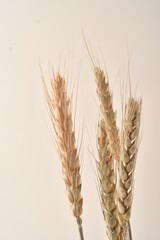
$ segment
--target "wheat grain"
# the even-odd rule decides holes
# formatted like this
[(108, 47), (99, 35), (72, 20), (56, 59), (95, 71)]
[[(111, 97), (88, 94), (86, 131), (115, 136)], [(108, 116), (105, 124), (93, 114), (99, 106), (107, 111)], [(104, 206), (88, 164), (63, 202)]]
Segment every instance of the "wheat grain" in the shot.
[(46, 97), (50, 112), (50, 115), (54, 130), (55, 131), (57, 147), (61, 162), (62, 166), (62, 174), (63, 178), (66, 188), (66, 192), (70, 204), (70, 208), (72, 215), (76, 218), (79, 227), (80, 235), (81, 239), (83, 239), (82, 224), (81, 216), (82, 210), (83, 199), (81, 195), (81, 180), (80, 169), (79, 156), (77, 152), (75, 137), (75, 132), (73, 128), (71, 108), (70, 98), (67, 95), (65, 81), (60, 75), (58, 71), (55, 78), (53, 73), (53, 76), (51, 79), (52, 94), (50, 95), (47, 89), (42, 71), (41, 70), (43, 84)]
[(128, 223), (129, 220), (131, 215), (131, 209), (133, 197), (133, 188), (134, 174), (137, 154), (138, 152), (138, 141), (140, 124), (141, 106), (141, 100), (138, 100), (132, 97), (130, 97), (125, 107), (125, 113), (122, 134), (120, 153), (119, 179), (118, 194), (119, 199), (118, 202), (118, 218), (119, 222), (123, 227), (124, 229), (126, 226), (126, 230), (124, 230), (124, 234), (127, 233)]

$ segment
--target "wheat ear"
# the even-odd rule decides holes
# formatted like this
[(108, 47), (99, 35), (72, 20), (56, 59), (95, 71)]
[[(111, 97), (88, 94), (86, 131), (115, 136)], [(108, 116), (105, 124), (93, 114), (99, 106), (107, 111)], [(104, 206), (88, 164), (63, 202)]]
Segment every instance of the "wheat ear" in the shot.
[(101, 67), (96, 67), (94, 71), (95, 75), (95, 78), (97, 86), (97, 93), (100, 103), (100, 108), (102, 116), (105, 122), (106, 130), (107, 131), (108, 143), (109, 149), (114, 159), (116, 160), (118, 166), (119, 158), (119, 134), (118, 129), (116, 125), (116, 114), (113, 110), (112, 98), (112, 94), (110, 92), (108, 78), (106, 82), (105, 76), (103, 72), (100, 68)]
[[(119, 133), (118, 129), (116, 125), (116, 114), (113, 109), (112, 99), (112, 95), (110, 91), (109, 82), (107, 78), (106, 80), (103, 70), (102, 71), (100, 67), (95, 67), (94, 70), (95, 77), (97, 88), (97, 93), (100, 103), (100, 110), (101, 116), (104, 122), (104, 126), (103, 129), (105, 129), (106, 137), (105, 139), (108, 153), (109, 154), (111, 163), (114, 169), (115, 174), (111, 177), (114, 177), (114, 182), (116, 186), (116, 179), (117, 179), (116, 175), (116, 171), (115, 167), (114, 160), (116, 161), (117, 169), (119, 165), (119, 152), (120, 148), (119, 143), (120, 142), (119, 137)], [(120, 231), (121, 231), (121, 227), (118, 222), (114, 230), (115, 239), (118, 239)], [(114, 189), (114, 196), (115, 208), (117, 208), (116, 206), (117, 198), (116, 189)], [(114, 209), (114, 219), (118, 218), (117, 217), (117, 209)]]
[(56, 77), (52, 76), (51, 81), (52, 93), (53, 94), (49, 95), (45, 82), (43, 74), (42, 75), (42, 79), (45, 93), (50, 112), (50, 115), (54, 130), (55, 131), (57, 147), (61, 162), (62, 166), (62, 174), (64, 182), (66, 187), (66, 191), (68, 198), (72, 215), (76, 218), (79, 229), (80, 239), (83, 240), (82, 222), (81, 217), (83, 200), (81, 194), (81, 178), (80, 171), (79, 154), (78, 156), (75, 140), (75, 132), (73, 128), (70, 98), (67, 95), (65, 81), (57, 72)]
[[(124, 230), (124, 236), (126, 232), (127, 234), (127, 228), (125, 231), (124, 227), (128, 228), (128, 222), (130, 218), (131, 214), (131, 209), (133, 197), (133, 188), (134, 174), (136, 162), (136, 159), (138, 151), (138, 144), (140, 124), (141, 106), (141, 100), (138, 100), (132, 97), (130, 97), (125, 107), (125, 113), (123, 126), (122, 133), (120, 156), (119, 177), (118, 198), (119, 196), (118, 203), (118, 218), (119, 222), (123, 228)], [(123, 238), (125, 239), (125, 235)]]
[(116, 216), (117, 212), (115, 201), (116, 187), (115, 175), (114, 166), (114, 160), (111, 154), (109, 148), (108, 150), (109, 145), (105, 123), (103, 119), (100, 119), (98, 127), (98, 153), (99, 157), (97, 163), (98, 173), (99, 185), (100, 195), (101, 205), (105, 222), (106, 222), (106, 229), (107, 235), (110, 240), (117, 240), (119, 235), (120, 229), (119, 230), (120, 225), (119, 224)]

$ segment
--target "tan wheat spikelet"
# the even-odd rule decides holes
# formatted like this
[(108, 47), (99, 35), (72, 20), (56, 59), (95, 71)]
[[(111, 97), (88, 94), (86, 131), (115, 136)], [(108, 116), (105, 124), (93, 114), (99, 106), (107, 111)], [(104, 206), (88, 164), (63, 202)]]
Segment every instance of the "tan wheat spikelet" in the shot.
[(49, 107), (50, 115), (54, 130), (55, 131), (57, 147), (61, 162), (62, 166), (62, 174), (64, 182), (66, 187), (66, 191), (70, 205), (71, 212), (73, 216), (77, 219), (78, 226), (80, 231), (81, 239), (83, 239), (82, 226), (82, 222), (81, 217), (83, 200), (81, 194), (81, 181), (80, 168), (79, 155), (77, 151), (75, 137), (75, 132), (73, 128), (70, 98), (67, 95), (65, 81), (60, 75), (58, 71), (55, 78), (54, 76), (54, 72), (51, 78), (52, 95), (49, 94), (46, 86), (43, 74), (41, 70), (44, 89), (47, 101)]
[(113, 240), (117, 240), (119, 235), (120, 229), (121, 229), (116, 215), (117, 213), (115, 198), (116, 190), (115, 172), (114, 169), (114, 160), (110, 151), (108, 148), (109, 146), (106, 129), (104, 120), (100, 119), (98, 127), (98, 151), (99, 159), (97, 162), (99, 184), (99, 187), (101, 200), (101, 204), (104, 217), (106, 224), (106, 230), (108, 238)]
[(107, 133), (109, 148), (112, 155), (115, 160), (116, 160), (118, 166), (119, 158), (119, 134), (118, 129), (116, 125), (116, 114), (113, 110), (112, 98), (112, 94), (110, 92), (108, 78), (106, 82), (106, 79), (103, 70), (102, 71), (100, 67), (96, 67), (94, 71), (96, 83), (97, 85), (97, 93), (100, 103), (100, 108), (103, 119), (104, 119)]
[(125, 113), (123, 126), (122, 133), (122, 140), (120, 154), (119, 178), (118, 195), (119, 199), (118, 200), (118, 219), (120, 224), (124, 227), (128, 222), (130, 218), (131, 212), (131, 208), (133, 196), (133, 188), (134, 174), (137, 154), (138, 152), (138, 148), (139, 130), (140, 126), (141, 104), (141, 100), (138, 100), (132, 97), (130, 97), (125, 107)]

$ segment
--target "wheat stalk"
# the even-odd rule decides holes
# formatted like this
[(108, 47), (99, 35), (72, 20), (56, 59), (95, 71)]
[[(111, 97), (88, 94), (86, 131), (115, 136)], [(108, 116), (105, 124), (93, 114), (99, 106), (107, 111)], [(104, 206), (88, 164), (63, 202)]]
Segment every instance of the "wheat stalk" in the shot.
[(133, 188), (134, 174), (136, 162), (136, 159), (138, 151), (138, 147), (139, 131), (140, 126), (141, 104), (141, 100), (138, 100), (132, 97), (130, 97), (125, 107), (125, 113), (122, 134), (120, 153), (119, 179), (118, 196), (118, 218), (119, 222), (123, 228), (123, 239), (126, 239), (125, 236), (127, 232), (128, 224), (131, 214), (131, 209), (133, 197)]
[(55, 78), (53, 71), (51, 79), (52, 95), (49, 94), (46, 86), (43, 74), (41, 68), (41, 73), (45, 94), (49, 109), (50, 115), (54, 130), (55, 131), (57, 148), (60, 158), (62, 166), (62, 174), (63, 178), (66, 188), (66, 193), (68, 197), (70, 208), (72, 215), (76, 218), (79, 229), (80, 239), (83, 240), (82, 222), (81, 218), (82, 210), (83, 199), (81, 195), (81, 181), (80, 168), (79, 155), (77, 151), (75, 139), (75, 132), (73, 128), (72, 116), (71, 107), (71, 101), (66, 92), (65, 80), (61, 77), (58, 71)]
[[(110, 232), (115, 232), (114, 228), (118, 219), (119, 224), (117, 224), (115, 238), (126, 240), (128, 239), (132, 240), (130, 223), (129, 221), (131, 213), (132, 198), (133, 192), (133, 179), (138, 148), (138, 140), (140, 124), (141, 104), (141, 100), (137, 100), (130, 96), (128, 103), (125, 108), (125, 122), (122, 131), (121, 143), (119, 137), (119, 131), (116, 124), (116, 114), (113, 109), (112, 99), (112, 95), (110, 91), (108, 77), (106, 79), (103, 71), (96, 62), (93, 54), (92, 53), (92, 47), (88, 45), (83, 30), (82, 31), (83, 39), (90, 61), (94, 73), (97, 86), (97, 93), (100, 104), (100, 122), (98, 128), (99, 129), (98, 144), (99, 159), (97, 163), (99, 182), (99, 187), (101, 199), (102, 210), (108, 227), (110, 226)], [(116, 184), (117, 176), (119, 177), (119, 185), (117, 190), (117, 184)], [(113, 239), (114, 239), (112, 235), (108, 231), (107, 235)], [(116, 162), (116, 167), (114, 170), (114, 159)], [(131, 83), (130, 85), (130, 94), (131, 92)], [(113, 223), (110, 222), (112, 218)], [(110, 205), (106, 204), (110, 203)]]
[(98, 127), (98, 151), (99, 159), (97, 162), (99, 184), (99, 186), (101, 201), (101, 205), (103, 213), (104, 218), (106, 223), (106, 230), (108, 238), (113, 240), (117, 240), (119, 235), (120, 230), (120, 226), (118, 222), (116, 214), (117, 214), (116, 203), (115, 204), (116, 186), (115, 176), (114, 165), (114, 161), (113, 157), (110, 152), (109, 148), (109, 144), (107, 136), (107, 133), (104, 120), (100, 119)]

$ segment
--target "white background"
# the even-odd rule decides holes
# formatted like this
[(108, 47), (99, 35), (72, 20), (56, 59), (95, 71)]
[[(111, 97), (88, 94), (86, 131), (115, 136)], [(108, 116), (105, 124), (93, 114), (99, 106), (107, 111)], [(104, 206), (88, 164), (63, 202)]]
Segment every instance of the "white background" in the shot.
[[(135, 179), (134, 198), (131, 221), (133, 235), (133, 239), (140, 240), (160, 240), (160, 229), (159, 225), (160, 209), (159, 205), (160, 199), (159, 175), (160, 163), (159, 128), (160, 118), (159, 104), (160, 76), (160, 1), (151, 0), (117, 1), (101, 0), (75, 1), (71, 0), (21, 1), (1, 1), (0, 0), (0, 239), (5, 240), (74, 240), (79, 239), (76, 223), (70, 213), (68, 203), (65, 194), (65, 189), (61, 176), (61, 168), (55, 150), (52, 146), (48, 130), (51, 126), (46, 107), (37, 59), (40, 57), (46, 80), (48, 83), (48, 59), (54, 66), (56, 71), (60, 65), (62, 71), (65, 55), (67, 60), (67, 70), (71, 71), (73, 65), (72, 83), (76, 74), (80, 69), (78, 100), (76, 121), (78, 130), (82, 131), (83, 117), (85, 121), (83, 148), (83, 186), (82, 193), (84, 198), (83, 217), (84, 234), (86, 240), (106, 239), (104, 222), (101, 211), (93, 173), (87, 148), (90, 139), (96, 157), (96, 127), (98, 112), (94, 78), (83, 43), (81, 31), (82, 26), (90, 41), (95, 47), (93, 52), (101, 47), (111, 82), (111, 86), (114, 91), (114, 107), (118, 109), (118, 122), (120, 123), (121, 102), (120, 95), (120, 81), (123, 77), (122, 70), (127, 68), (127, 48), (131, 56), (131, 79), (134, 92), (138, 83), (137, 96), (143, 96), (142, 136), (143, 136), (137, 161)], [(121, 74), (116, 78), (118, 70), (121, 69)], [(100, 54), (98, 59), (103, 60)]]

